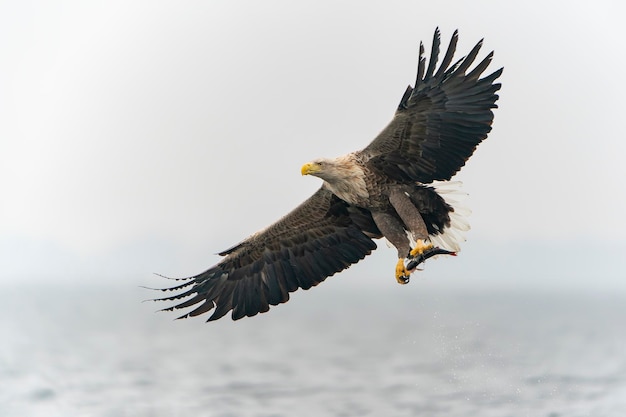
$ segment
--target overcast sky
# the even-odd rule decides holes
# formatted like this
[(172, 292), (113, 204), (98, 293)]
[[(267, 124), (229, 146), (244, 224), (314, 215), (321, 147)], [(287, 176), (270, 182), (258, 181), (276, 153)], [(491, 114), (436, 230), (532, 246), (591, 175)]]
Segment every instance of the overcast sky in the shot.
[[(141, 2), (26, 1), (0, 2), (0, 257), (0, 284), (18, 280), (128, 276), (149, 282), (153, 271), (182, 276), (198, 273), (220, 259), (213, 255), (284, 215), (321, 186), (317, 178), (300, 176), (300, 165), (318, 156), (337, 156), (364, 147), (388, 123), (407, 84), (414, 82), (419, 40), (429, 49), (434, 29), (440, 27), (444, 43), (459, 28), (459, 57), (484, 37), (483, 55), (495, 49), (494, 69), (505, 66), (493, 131), (460, 173), (473, 212), (465, 260), (437, 262), (433, 270), (481, 270), (486, 248), (534, 248), (561, 251), (559, 261), (570, 269), (589, 253), (593, 261), (582, 271), (607, 284), (621, 286), (615, 277), (624, 262), (611, 248), (626, 248), (625, 136), (624, 129), (625, 9), (619, 1), (573, 2), (423, 1), (315, 1), (163, 1)], [(383, 245), (367, 268), (392, 274), (396, 253)], [(520, 265), (535, 262), (524, 249), (510, 257), (519, 263), (494, 262), (500, 274), (514, 276)]]

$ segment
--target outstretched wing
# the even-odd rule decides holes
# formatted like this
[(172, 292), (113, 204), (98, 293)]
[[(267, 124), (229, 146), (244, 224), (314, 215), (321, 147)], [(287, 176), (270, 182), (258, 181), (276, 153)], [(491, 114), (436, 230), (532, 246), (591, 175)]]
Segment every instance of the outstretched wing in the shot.
[(187, 281), (182, 284), (162, 291), (184, 291), (178, 294), (158, 300), (175, 300), (192, 297), (165, 310), (172, 310), (201, 304), (181, 317), (196, 316), (216, 308), (208, 321), (219, 319), (232, 310), (232, 320), (268, 311), (270, 305), (275, 305), (288, 301), (290, 293), (300, 288), (307, 289), (320, 283), (327, 277), (346, 268), (362, 259), (377, 247), (372, 238), (382, 237), (368, 211), (350, 205), (327, 190), (322, 188), (286, 216), (266, 229), (251, 236), (237, 245), (220, 253), (224, 258), (216, 265), (199, 275), (181, 279)]
[(375, 140), (362, 151), (370, 166), (399, 181), (430, 183), (434, 180), (448, 180), (462, 167), (480, 142), (486, 138), (493, 120), (492, 109), (497, 107), (496, 102), (501, 84), (493, 82), (502, 74), (502, 68), (481, 79), (481, 75), (489, 65), (493, 56), (492, 51), (467, 74), (468, 69), (475, 59), (482, 45), (482, 40), (463, 58), (451, 65), (459, 34), (455, 31), (441, 64), (435, 73), (439, 53), (440, 35), (438, 28), (434, 35), (430, 61), (425, 71), (424, 46), (420, 43), (418, 72), (414, 88), (408, 87), (402, 98), (393, 120), (378, 136)]

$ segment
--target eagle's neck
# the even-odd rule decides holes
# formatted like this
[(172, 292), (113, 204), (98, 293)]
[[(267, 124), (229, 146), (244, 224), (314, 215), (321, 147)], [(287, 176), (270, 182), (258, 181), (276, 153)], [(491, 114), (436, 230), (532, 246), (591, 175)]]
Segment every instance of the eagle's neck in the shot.
[(349, 154), (344, 156), (329, 160), (329, 165), (325, 167), (323, 177), (326, 188), (343, 200), (351, 204), (358, 205), (365, 200), (369, 198), (369, 193), (367, 189), (364, 170), (353, 154)]

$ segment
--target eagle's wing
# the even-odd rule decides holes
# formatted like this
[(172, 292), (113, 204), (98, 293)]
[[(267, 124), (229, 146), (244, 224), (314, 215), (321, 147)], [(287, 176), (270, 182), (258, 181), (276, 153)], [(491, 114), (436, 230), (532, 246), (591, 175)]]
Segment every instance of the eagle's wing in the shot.
[(493, 82), (502, 74), (502, 68), (481, 79), (481, 75), (491, 62), (493, 51), (489, 54), (467, 74), (468, 69), (476, 57), (482, 44), (482, 40), (463, 58), (451, 65), (459, 34), (455, 31), (441, 64), (435, 73), (439, 53), (440, 35), (438, 28), (434, 35), (430, 62), (425, 70), (424, 48), (421, 43), (417, 78), (414, 88), (408, 87), (402, 98), (393, 120), (362, 152), (371, 167), (399, 181), (430, 183), (434, 180), (448, 180), (462, 167), (491, 129), (493, 118), (492, 108), (496, 108), (497, 92), (502, 84)]
[(181, 317), (196, 316), (216, 308), (208, 321), (220, 319), (231, 310), (233, 320), (267, 311), (269, 306), (287, 302), (290, 293), (300, 288), (307, 289), (320, 283), (327, 277), (346, 268), (362, 259), (377, 247), (372, 238), (382, 237), (368, 211), (350, 205), (327, 190), (322, 188), (287, 215), (269, 227), (251, 236), (237, 245), (220, 253), (224, 257), (217, 265), (198, 275), (183, 279), (185, 283), (162, 291), (180, 290), (184, 292), (158, 300), (175, 300), (187, 297), (192, 297), (165, 310), (179, 309), (201, 304)]

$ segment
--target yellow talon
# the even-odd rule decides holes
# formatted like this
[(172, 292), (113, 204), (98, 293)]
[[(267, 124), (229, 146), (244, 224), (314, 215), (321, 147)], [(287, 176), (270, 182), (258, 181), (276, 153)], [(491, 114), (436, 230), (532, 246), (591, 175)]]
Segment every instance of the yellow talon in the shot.
[(398, 283), (403, 285), (408, 283), (409, 281), (410, 273), (406, 268), (404, 263), (404, 259), (400, 258), (396, 266), (395, 271), (395, 276)]
[(409, 252), (410, 257), (415, 257), (419, 255), (422, 255), (425, 251), (433, 248), (433, 244), (431, 243), (426, 244), (423, 240), (419, 239), (418, 239), (416, 243), (416, 247)]

